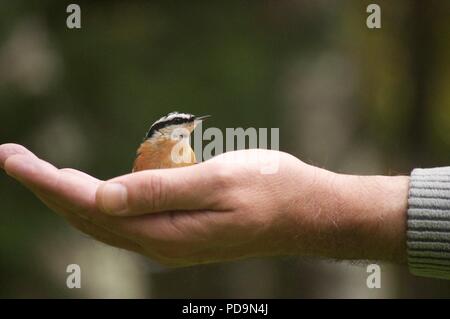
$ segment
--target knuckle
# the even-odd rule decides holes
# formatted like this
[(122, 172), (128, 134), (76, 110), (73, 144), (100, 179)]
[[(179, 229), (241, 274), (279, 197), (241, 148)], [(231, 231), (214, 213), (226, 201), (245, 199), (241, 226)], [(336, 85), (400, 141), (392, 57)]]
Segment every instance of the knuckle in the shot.
[(60, 170), (61, 172), (74, 173), (76, 172), (76, 170), (72, 168), (61, 168)]
[(224, 189), (228, 188), (232, 186), (235, 178), (233, 170), (229, 167), (224, 165), (221, 165), (213, 170), (212, 179), (214, 184), (216, 188), (220, 189)]
[(166, 201), (166, 194), (164, 190), (162, 177), (156, 174), (149, 178), (143, 185), (142, 190), (144, 192), (145, 204), (146, 208), (152, 210), (150, 211), (155, 211), (164, 206)]

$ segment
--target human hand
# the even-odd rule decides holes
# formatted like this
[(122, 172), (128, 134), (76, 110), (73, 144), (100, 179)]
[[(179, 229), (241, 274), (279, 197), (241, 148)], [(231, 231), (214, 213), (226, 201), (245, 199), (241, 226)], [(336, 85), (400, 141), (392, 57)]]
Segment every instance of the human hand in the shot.
[[(252, 150), (232, 152), (238, 156), (255, 156), (264, 160), (250, 163), (243, 161), (232, 163), (224, 161), (225, 153), (211, 160), (189, 167), (144, 171), (122, 176), (103, 182), (79, 171), (71, 169), (58, 169), (46, 162), (41, 160), (20, 145), (6, 144), (0, 146), (0, 164), (8, 174), (14, 177), (30, 189), (51, 209), (62, 214), (72, 225), (95, 238), (108, 244), (140, 253), (167, 265), (177, 266), (235, 259), (254, 256), (299, 254), (341, 258), (379, 258), (392, 259), (391, 254), (397, 253), (402, 244), (380, 244), (378, 239), (399, 240), (400, 229), (393, 227), (403, 221), (399, 220), (403, 204), (401, 196), (404, 189), (404, 180), (359, 179), (337, 174), (308, 165), (285, 153), (265, 150)], [(389, 201), (381, 206), (376, 206), (377, 211), (368, 211), (369, 205), (360, 202), (367, 197), (377, 200), (377, 195)], [(272, 174), (262, 174), (262, 165), (268, 161), (276, 160), (278, 170)], [(373, 191), (380, 182), (387, 183), (387, 190)], [(380, 216), (389, 224), (383, 228), (379, 228)], [(362, 184), (368, 191), (361, 190)]]

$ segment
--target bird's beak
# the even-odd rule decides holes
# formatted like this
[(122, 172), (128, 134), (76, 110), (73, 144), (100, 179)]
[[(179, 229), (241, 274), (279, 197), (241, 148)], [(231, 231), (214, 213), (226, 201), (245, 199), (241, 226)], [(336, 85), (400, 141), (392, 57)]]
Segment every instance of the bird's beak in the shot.
[(200, 116), (195, 118), (196, 121), (202, 121), (206, 119), (211, 117), (211, 115), (207, 115), (203, 116)]
[(208, 115), (204, 115), (206, 116), (200, 116), (195, 118), (194, 125), (195, 126), (196, 126), (206, 119), (212, 116)]

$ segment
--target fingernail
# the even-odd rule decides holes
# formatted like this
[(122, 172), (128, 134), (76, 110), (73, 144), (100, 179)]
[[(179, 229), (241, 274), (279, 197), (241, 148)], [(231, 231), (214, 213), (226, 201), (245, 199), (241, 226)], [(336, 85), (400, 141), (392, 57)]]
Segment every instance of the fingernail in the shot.
[(106, 183), (101, 186), (99, 190), (100, 200), (100, 209), (109, 214), (116, 215), (121, 215), (126, 213), (128, 204), (127, 203), (128, 199), (127, 190), (122, 184), (116, 183)]

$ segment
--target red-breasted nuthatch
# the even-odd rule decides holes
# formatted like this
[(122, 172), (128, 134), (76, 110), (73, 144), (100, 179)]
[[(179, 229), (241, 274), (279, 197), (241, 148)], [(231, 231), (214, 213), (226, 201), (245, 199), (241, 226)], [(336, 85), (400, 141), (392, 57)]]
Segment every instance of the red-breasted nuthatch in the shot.
[[(136, 158), (133, 167), (133, 172), (149, 169), (181, 167), (196, 164), (195, 154), (190, 145), (189, 136), (198, 124), (210, 116), (203, 116), (199, 117), (191, 114), (172, 112), (164, 116), (152, 124), (143, 142), (138, 149)], [(184, 155), (179, 155), (181, 151)]]

